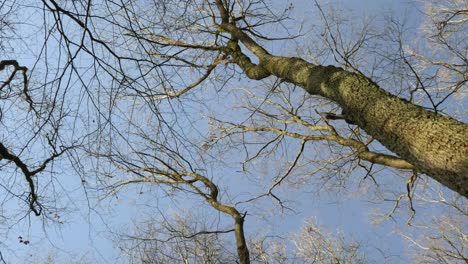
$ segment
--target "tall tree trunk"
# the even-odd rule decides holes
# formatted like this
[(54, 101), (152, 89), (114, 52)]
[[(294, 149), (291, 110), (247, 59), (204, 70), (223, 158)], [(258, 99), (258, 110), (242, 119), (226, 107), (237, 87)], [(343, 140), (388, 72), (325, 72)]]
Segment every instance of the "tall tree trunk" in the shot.
[(235, 233), (237, 250), (239, 258), (241, 264), (246, 264), (250, 263), (250, 256), (249, 252), (245, 238), (244, 227), (244, 219), (242, 216), (238, 215), (235, 219)]
[[(255, 42), (247, 35), (231, 24), (222, 24), (221, 27), (232, 35), (233, 40), (228, 43), (230, 53), (249, 78), (260, 79), (273, 75), (305, 89), (308, 93), (321, 96), (335, 102), (341, 107), (346, 118), (364, 130), (387, 148), (418, 168), (420, 172), (424, 173), (451, 189), (468, 198), (468, 125), (451, 118), (427, 110), (408, 101), (392, 95), (364, 76), (331, 66), (322, 66), (309, 63), (299, 58), (293, 58), (273, 56)], [(241, 50), (237, 43), (239, 39), (259, 60), (258, 65), (253, 63)]]
[(302, 87), (310, 94), (319, 95), (331, 100), (340, 105), (346, 118), (364, 130), (390, 150), (417, 167), (422, 172), (430, 176), (444, 185), (466, 197), (468, 196), (468, 125), (448, 117), (437, 114), (388, 93), (367, 78), (332, 66), (317, 66), (295, 58), (273, 58), (265, 64), (265, 68), (277, 76)]

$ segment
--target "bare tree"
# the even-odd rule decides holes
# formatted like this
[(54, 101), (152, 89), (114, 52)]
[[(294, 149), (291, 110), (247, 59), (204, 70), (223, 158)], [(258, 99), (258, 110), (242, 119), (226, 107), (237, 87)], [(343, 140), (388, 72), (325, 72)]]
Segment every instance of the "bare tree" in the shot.
[[(131, 263), (165, 263), (169, 262), (186, 263), (237, 263), (237, 256), (229, 251), (228, 241), (224, 235), (234, 230), (217, 231), (211, 232), (204, 221), (199, 227), (200, 216), (193, 218), (193, 215), (177, 215), (172, 219), (164, 219), (160, 221), (153, 219), (135, 226), (136, 230), (123, 238), (119, 235), (117, 239), (119, 247)], [(251, 248), (251, 259), (253, 263), (367, 263), (365, 254), (360, 243), (356, 241), (347, 241), (341, 234), (333, 234), (318, 226), (313, 219), (305, 222), (298, 232), (285, 237), (258, 236), (249, 241), (249, 248)]]
[[(53, 186), (59, 172), (54, 165), (59, 160), (79, 177), (88, 200), (94, 194), (100, 199), (115, 196), (123, 189), (144, 188), (151, 192), (161, 191), (166, 197), (185, 195), (230, 218), (234, 226), (225, 230), (200, 230), (181, 221), (172, 227), (165, 220), (157, 230), (166, 232), (165, 237), (145, 238), (141, 233), (129, 243), (151, 240), (150, 248), (159, 247), (158, 256), (138, 247), (142, 262), (161, 258), (184, 261), (208, 257), (214, 262), (219, 261), (216, 245), (210, 244), (214, 251), (196, 255), (197, 243), (208, 243), (211, 237), (228, 230), (235, 234), (237, 257), (241, 263), (248, 263), (262, 254), (250, 255), (244, 225), (250, 206), (269, 196), (284, 211), (292, 208), (277, 192), (286, 183), (299, 185), (305, 183), (326, 186), (343, 187), (355, 174), (372, 181), (383, 200), (393, 200), (396, 210), (405, 197), (413, 212), (414, 193), (422, 177), (429, 177), (464, 197), (468, 195), (467, 125), (449, 116), (448, 106), (455, 95), (463, 91), (467, 78), (466, 42), (463, 34), (466, 23), (466, 3), (454, 0), (441, 9), (435, 2), (426, 9), (433, 26), (428, 28), (428, 41), (435, 46), (435, 56), (405, 46), (405, 24), (389, 16), (385, 34), (377, 34), (370, 21), (365, 21), (357, 31), (347, 31), (345, 18), (315, 2), (315, 10), (323, 24), (311, 49), (319, 53), (309, 61), (295, 56), (278, 56), (267, 48), (270, 43), (289, 43), (301, 38), (303, 32), (291, 33), (287, 23), (294, 6), (255, 0), (68, 1), (42, 0), (40, 4), (8, 1), (0, 7), (8, 12), (20, 7), (28, 11), (36, 24), (32, 27), (41, 33), (43, 42), (32, 48), (33, 61), (29, 67), (16, 57), (1, 59), (0, 70), (2, 74), (1, 101), (2, 126), (7, 132), (0, 141), (0, 152), (4, 167), (10, 169), (12, 179), (19, 170), (28, 184), (28, 194), (12, 189), (10, 183), (1, 186), (13, 196), (25, 200), (29, 210), (39, 215), (45, 210), (50, 214), (58, 208)], [(309, 254), (300, 257), (334, 263), (364, 261), (354, 246), (331, 239), (312, 226), (313, 244), (297, 244)], [(393, 191), (391, 199), (379, 184), (383, 169), (396, 172), (405, 188)], [(261, 184), (244, 192), (235, 191), (228, 182), (239, 172)], [(34, 41), (26, 26), (15, 28), (25, 43)], [(261, 177), (257, 165), (263, 163), (276, 166)], [(52, 207), (43, 203), (48, 193), (41, 188), (52, 191)], [(329, 54), (339, 67), (326, 65)], [(382, 43), (388, 45), (390, 52), (381, 52)], [(176, 247), (167, 243), (174, 238)], [(400, 79), (400, 87), (393, 86)]]
[(402, 232), (401, 236), (407, 240), (407, 245), (411, 250), (414, 263), (465, 263), (468, 259), (467, 245), (468, 241), (466, 236), (467, 230), (466, 224), (467, 208), (467, 204), (463, 197), (456, 195), (448, 196), (440, 190), (434, 189), (430, 195), (430, 192), (417, 199), (426, 204), (436, 204), (440, 206), (448, 207), (452, 210), (445, 210), (446, 214), (439, 216), (427, 216), (425, 220), (418, 221), (415, 228), (421, 230), (416, 234), (406, 234)]
[(116, 236), (118, 246), (122, 251), (124, 256), (132, 263), (166, 263), (170, 262), (179, 263), (235, 263), (237, 260), (237, 254), (230, 252), (225, 234), (235, 231), (231, 229), (227, 229), (223, 231), (214, 226), (207, 226), (205, 221), (200, 222), (201, 218), (188, 213), (188, 214), (171, 216), (167, 215), (161, 220), (156, 220), (152, 218), (137, 225), (132, 233), (123, 237), (120, 235)]

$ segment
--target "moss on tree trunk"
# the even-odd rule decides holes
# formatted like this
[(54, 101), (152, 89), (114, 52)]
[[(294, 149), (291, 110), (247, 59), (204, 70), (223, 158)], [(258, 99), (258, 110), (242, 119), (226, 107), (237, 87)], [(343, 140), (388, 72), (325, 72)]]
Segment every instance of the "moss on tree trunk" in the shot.
[(364, 130), (390, 150), (417, 167), (421, 171), (451, 189), (466, 197), (468, 196), (468, 125), (454, 119), (434, 113), (403, 99), (397, 97), (387, 92), (364, 76), (349, 72), (337, 67), (313, 65), (299, 58), (292, 58), (278, 57), (269, 55), (264, 57), (259, 65), (268, 70), (271, 74), (302, 87), (310, 94), (322, 96), (335, 102), (342, 108), (346, 118)]

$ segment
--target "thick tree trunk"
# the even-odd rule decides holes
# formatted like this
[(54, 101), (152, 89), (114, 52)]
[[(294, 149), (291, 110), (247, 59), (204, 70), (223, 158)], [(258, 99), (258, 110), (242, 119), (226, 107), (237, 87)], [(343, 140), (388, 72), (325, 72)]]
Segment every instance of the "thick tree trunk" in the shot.
[(310, 94), (322, 96), (335, 102), (340, 105), (346, 118), (364, 130), (390, 150), (417, 167), (421, 171), (449, 188), (468, 198), (468, 125), (451, 118), (434, 113), (403, 99), (397, 97), (385, 91), (366, 77), (331, 66), (320, 66), (311, 64), (299, 58), (288, 58), (265, 55), (258, 66), (270, 74), (302, 87)]
[[(448, 117), (437, 114), (390, 94), (364, 76), (335, 67), (315, 65), (298, 58), (280, 57), (269, 54), (266, 50), (233, 24), (223, 23), (220, 28), (230, 33), (233, 39), (228, 42), (228, 51), (250, 79), (261, 79), (272, 75), (304, 88), (308, 93), (321, 96), (335, 102), (341, 107), (346, 118), (364, 130), (391, 151), (415, 166), (419, 171), (428, 175), (442, 184), (468, 198), (468, 125)], [(259, 65), (255, 64), (241, 51), (238, 40), (259, 59)]]
[(250, 256), (246, 241), (245, 242), (244, 223), (244, 219), (242, 216), (238, 215), (235, 219), (235, 233), (237, 250), (239, 258), (241, 264), (246, 264), (250, 263)]

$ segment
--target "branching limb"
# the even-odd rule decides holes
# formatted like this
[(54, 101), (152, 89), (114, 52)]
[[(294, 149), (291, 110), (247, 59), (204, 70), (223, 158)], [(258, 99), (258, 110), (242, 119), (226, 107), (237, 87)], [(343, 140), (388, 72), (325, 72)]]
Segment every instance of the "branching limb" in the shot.
[(151, 99), (155, 100), (159, 100), (169, 98), (177, 98), (181, 96), (200, 85), (202, 83), (207, 79), (216, 67), (216, 66), (220, 64), (227, 63), (228, 61), (222, 58), (218, 57), (211, 65), (207, 66), (207, 69), (205, 73), (197, 80), (191, 84), (181, 90), (175, 91), (171, 89), (164, 88), (164, 93), (165, 91), (166, 95), (159, 96), (155, 96)]
[(44, 170), (48, 164), (68, 150), (75, 146), (64, 148), (59, 152), (55, 153), (40, 164), (37, 169), (31, 170), (29, 169), (28, 165), (25, 164), (22, 159), (8, 150), (0, 141), (0, 160), (4, 159), (12, 162), (22, 171), (29, 186), (29, 195), (28, 199), (29, 205), (30, 210), (37, 216), (41, 215), (42, 207), (39, 201), (35, 184), (33, 180), (33, 177)]
[(18, 62), (15, 60), (3, 60), (1, 61), (0, 62), (0, 71), (4, 70), (7, 66), (13, 66), (14, 69), (7, 80), (7, 81), (3, 82), (0, 87), (0, 91), (1, 91), (12, 82), (15, 76), (18, 71), (22, 72), (23, 80), (23, 90), (22, 92), (26, 99), (32, 111), (34, 108), (33, 101), (29, 94), (28, 87), (28, 79), (27, 74), (28, 68), (25, 66), (20, 66)]
[[(409, 206), (411, 213), (406, 223), (410, 225), (416, 213), (416, 211), (413, 204), (413, 195), (412, 191), (418, 178), (418, 174), (417, 170), (413, 170), (413, 172), (410, 178), (408, 179), (407, 184), (407, 192), (399, 195), (394, 201), (394, 205), (393, 207), (386, 215), (387, 218), (393, 218), (393, 215), (400, 204), (400, 202), (404, 197), (408, 198)], [(391, 200), (386, 199), (389, 201)]]
[[(414, 169), (414, 166), (400, 158), (392, 155), (371, 151), (364, 143), (352, 138), (345, 138), (334, 134), (308, 135), (292, 132), (274, 127), (252, 127), (230, 123), (231, 126), (222, 128), (223, 134), (220, 138), (225, 138), (235, 134), (240, 134), (248, 132), (272, 132), (281, 135), (305, 141), (331, 141), (347, 147), (351, 147), (359, 158), (370, 162), (382, 165), (399, 169), (405, 169), (409, 170)], [(324, 128), (320, 126), (316, 126), (316, 130), (320, 131), (327, 130), (331, 130), (328, 128)]]
[[(165, 168), (146, 167), (133, 163), (128, 160), (119, 160), (115, 165), (120, 169), (137, 176), (137, 179), (122, 181), (111, 187), (114, 192), (128, 184), (149, 183), (153, 183), (167, 185), (176, 188), (179, 186), (186, 186), (193, 190), (195, 194), (200, 196), (216, 210), (231, 216), (234, 221), (234, 230), (239, 258), (241, 263), (250, 263), (249, 254), (244, 232), (244, 224), (245, 214), (241, 214), (234, 206), (226, 205), (218, 200), (219, 190), (216, 184), (212, 182), (209, 178), (199, 173), (192, 171), (187, 171), (183, 169), (179, 169), (153, 155), (144, 155), (149, 157), (154, 158), (156, 162), (162, 164)], [(138, 153), (142, 155), (145, 153)]]

